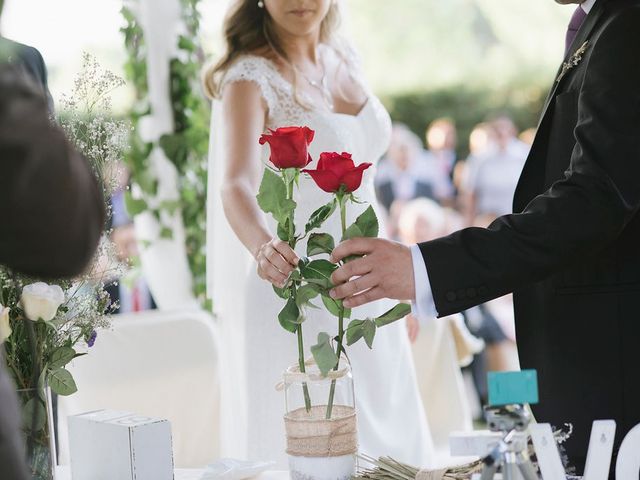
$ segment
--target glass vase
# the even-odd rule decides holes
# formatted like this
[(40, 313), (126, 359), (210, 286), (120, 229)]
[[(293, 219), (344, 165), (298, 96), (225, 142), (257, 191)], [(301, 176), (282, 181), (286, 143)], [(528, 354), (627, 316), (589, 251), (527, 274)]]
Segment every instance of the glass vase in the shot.
[(57, 460), (56, 455), (56, 447), (52, 405), (50, 388), (41, 389), (27, 389), (17, 390), (23, 418), (22, 427), (26, 444), (27, 458), (32, 480), (55, 480)]
[[(343, 359), (340, 368), (323, 377), (315, 364), (310, 361), (305, 373), (301, 373), (298, 366), (292, 366), (284, 372), (284, 385), (286, 412), (284, 418), (287, 436), (287, 452), (289, 459), (290, 479), (295, 480), (348, 480), (355, 474), (357, 449), (357, 433), (354, 388), (351, 369)], [(308, 393), (309, 404), (305, 398), (305, 388)]]

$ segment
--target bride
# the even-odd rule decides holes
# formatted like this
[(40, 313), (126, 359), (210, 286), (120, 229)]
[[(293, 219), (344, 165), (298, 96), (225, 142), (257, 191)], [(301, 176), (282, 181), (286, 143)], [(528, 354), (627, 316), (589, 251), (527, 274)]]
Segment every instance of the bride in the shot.
[[(366, 88), (350, 49), (338, 41), (339, 4), (334, 0), (235, 0), (227, 16), (225, 26), (227, 51), (220, 61), (204, 73), (205, 91), (215, 99), (209, 169), (208, 265), (210, 293), (222, 332), (221, 359), (221, 455), (258, 460), (277, 460), (279, 468), (285, 466), (284, 402), (282, 393), (274, 390), (284, 370), (297, 360), (295, 337), (281, 328), (276, 317), (283, 304), (270, 285), (282, 285), (307, 246), (300, 244), (295, 252), (277, 237), (274, 223), (260, 211), (255, 197), (269, 151), (257, 143), (264, 130), (287, 126), (308, 126), (316, 132), (310, 151), (315, 163), (321, 151), (351, 152), (356, 163), (375, 162), (387, 151), (390, 135), (390, 119), (381, 102)], [(429, 466), (435, 463), (433, 446), (418, 391), (405, 323), (399, 321), (380, 330), (371, 351), (361, 341), (349, 350), (355, 385), (360, 451), (373, 456), (388, 455), (411, 464)], [(301, 179), (297, 199), (296, 224), (301, 224), (318, 207), (331, 199), (308, 179)], [(313, 345), (319, 331), (336, 331), (336, 319), (322, 310), (310, 311), (305, 326), (305, 346)], [(372, 168), (367, 170), (358, 197), (376, 208)], [(353, 318), (374, 318), (388, 309), (390, 304), (381, 303), (354, 310)], [(339, 238), (340, 222), (335, 214), (322, 229)], [(361, 204), (349, 208), (350, 223), (366, 208)]]

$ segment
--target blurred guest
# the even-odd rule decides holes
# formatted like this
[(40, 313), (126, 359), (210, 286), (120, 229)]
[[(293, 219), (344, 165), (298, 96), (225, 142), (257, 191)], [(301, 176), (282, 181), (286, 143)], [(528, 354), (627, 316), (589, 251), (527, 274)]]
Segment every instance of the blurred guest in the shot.
[(494, 145), (470, 163), (465, 190), (465, 202), (466, 218), (469, 225), (474, 224), (476, 216), (481, 215), (493, 219), (511, 212), (514, 192), (523, 167), (529, 152), (530, 147), (517, 138), (517, 130), (512, 120), (507, 116), (500, 116), (490, 122), (493, 133)]
[[(111, 198), (112, 219), (110, 236), (115, 248), (116, 260), (123, 265), (130, 266), (139, 256), (138, 243), (134, 225), (126, 209), (125, 200), (125, 193), (127, 189), (128, 175), (123, 167), (120, 171), (125, 173), (120, 177), (120, 185), (114, 192)], [(111, 300), (116, 306), (113, 312), (114, 314), (138, 312), (157, 308), (145, 279), (138, 271), (132, 271), (120, 278), (116, 278), (105, 286), (105, 290), (109, 293)]]
[(453, 174), (455, 165), (457, 161), (456, 149), (457, 139), (457, 133), (455, 124), (450, 119), (444, 118), (440, 118), (433, 121), (428, 127), (425, 134), (427, 149), (427, 156), (428, 161), (424, 164), (436, 170), (432, 175), (442, 179), (441, 190), (437, 195), (441, 202), (449, 203), (455, 193), (453, 185)]
[[(472, 359), (474, 354), (482, 349), (482, 342), (470, 334), (461, 315), (439, 318), (418, 318), (410, 314), (407, 318), (408, 335), (413, 344), (413, 353), (416, 366), (416, 373), (428, 420), (436, 449), (448, 452), (448, 437), (454, 431), (472, 430), (471, 410), (465, 389), (461, 371), (461, 365), (467, 365)], [(405, 204), (399, 219), (400, 240), (407, 244), (439, 237), (445, 232), (456, 230), (462, 225), (459, 216), (454, 210), (441, 208), (435, 201), (421, 197)]]
[(537, 129), (532, 127), (522, 131), (518, 137), (522, 142), (530, 146), (533, 144), (537, 131)]
[(469, 155), (466, 160), (457, 162), (454, 168), (454, 174), (453, 179), (455, 188), (464, 196), (464, 190), (468, 182), (469, 171), (473, 169), (475, 164), (484, 154), (495, 146), (494, 130), (489, 123), (484, 122), (474, 126), (469, 136), (468, 146), (469, 150)]
[(392, 130), (390, 146), (384, 161), (380, 166), (376, 180), (376, 191), (378, 199), (387, 211), (391, 211), (391, 205), (396, 201), (404, 202), (419, 197), (435, 198), (435, 179), (429, 177), (428, 172), (420, 168), (422, 161), (422, 147), (419, 137), (410, 131), (408, 127), (402, 124), (395, 124)]

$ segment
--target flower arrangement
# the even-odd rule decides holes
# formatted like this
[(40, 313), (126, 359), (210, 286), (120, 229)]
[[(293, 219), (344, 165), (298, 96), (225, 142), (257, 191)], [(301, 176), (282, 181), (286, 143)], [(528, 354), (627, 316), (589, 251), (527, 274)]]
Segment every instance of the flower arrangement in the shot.
[[(333, 334), (323, 332), (318, 335), (317, 343), (309, 349), (321, 373), (325, 376), (332, 370), (338, 371), (343, 353), (346, 357), (346, 347), (354, 344), (362, 338), (371, 349), (378, 328), (405, 317), (410, 312), (410, 305), (400, 303), (378, 318), (354, 319), (345, 327), (345, 321), (351, 317), (350, 309), (345, 308), (341, 301), (331, 298), (329, 292), (333, 286), (330, 275), (339, 267), (327, 259), (314, 257), (331, 254), (337, 242), (330, 234), (316, 231), (338, 210), (340, 215), (342, 237), (338, 241), (356, 237), (374, 237), (378, 235), (378, 220), (371, 205), (350, 226), (346, 224), (347, 204), (360, 202), (355, 195), (362, 182), (364, 171), (370, 167), (370, 163), (355, 164), (350, 153), (325, 152), (320, 154), (316, 169), (304, 169), (312, 160), (308, 152), (308, 146), (313, 140), (314, 132), (307, 127), (287, 127), (274, 130), (260, 138), (260, 144), (268, 143), (271, 149), (270, 164), (265, 170), (257, 199), (259, 205), (264, 212), (271, 214), (278, 224), (278, 237), (294, 248), (302, 240), (308, 238), (306, 256), (301, 259), (283, 288), (274, 287), (275, 292), (287, 302), (277, 318), (285, 330), (298, 335), (298, 363), (301, 372), (305, 373), (305, 353), (302, 338), (305, 308), (314, 307), (311, 301), (320, 296), (326, 310), (337, 318), (337, 332)], [(332, 200), (314, 211), (307, 222), (303, 232), (298, 232), (294, 220), (296, 205), (294, 197), (295, 186), (300, 182), (301, 173), (306, 174), (324, 191), (333, 195)], [(335, 379), (331, 385), (326, 412), (326, 419), (332, 418), (335, 387)], [(311, 405), (305, 385), (305, 404), (308, 412)]]
[[(46, 387), (57, 395), (71, 395), (78, 390), (72, 375), (65, 367), (75, 358), (85, 354), (95, 343), (100, 329), (110, 327), (109, 313), (114, 308), (104, 288), (104, 282), (120, 275), (121, 267), (113, 265), (108, 259), (113, 257), (112, 247), (105, 235), (91, 264), (83, 275), (73, 280), (61, 280), (48, 284), (0, 267), (0, 343), (4, 342), (5, 356), (9, 371), (15, 382), (22, 405), (29, 446), (33, 478), (49, 478), (51, 460)], [(118, 164), (127, 146), (128, 127), (124, 122), (113, 119), (110, 112), (109, 94), (114, 89), (123, 85), (123, 81), (112, 73), (101, 69), (94, 58), (85, 53), (81, 72), (76, 79), (72, 95), (62, 98), (63, 114), (58, 120), (69, 139), (90, 163), (107, 199), (110, 195), (117, 173)]]

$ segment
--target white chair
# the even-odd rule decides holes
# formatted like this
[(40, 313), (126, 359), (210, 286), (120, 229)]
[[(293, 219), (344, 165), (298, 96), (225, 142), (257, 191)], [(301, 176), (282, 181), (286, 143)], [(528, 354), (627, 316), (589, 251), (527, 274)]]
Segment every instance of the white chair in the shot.
[(78, 385), (78, 392), (72, 396), (59, 398), (59, 424), (60, 465), (69, 462), (67, 416), (100, 409), (124, 410), (147, 416), (165, 418), (171, 421), (175, 464), (178, 468), (202, 467), (217, 458), (219, 442), (219, 383), (218, 360), (219, 350), (217, 330), (213, 318), (204, 311), (152, 312), (115, 316), (112, 330), (99, 332), (95, 346), (89, 350), (89, 354), (75, 359), (69, 367)]

